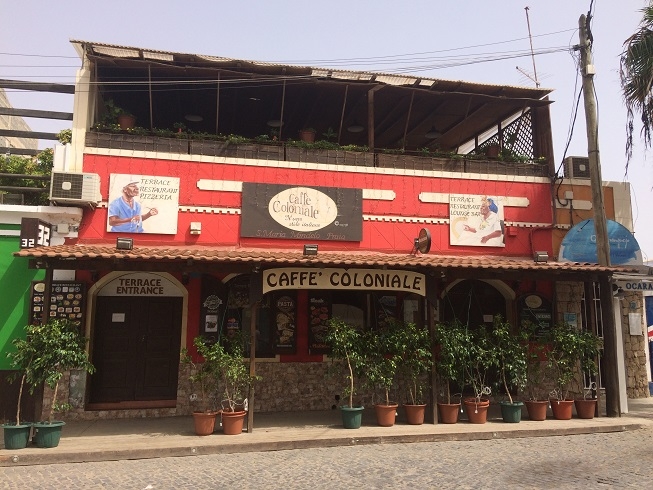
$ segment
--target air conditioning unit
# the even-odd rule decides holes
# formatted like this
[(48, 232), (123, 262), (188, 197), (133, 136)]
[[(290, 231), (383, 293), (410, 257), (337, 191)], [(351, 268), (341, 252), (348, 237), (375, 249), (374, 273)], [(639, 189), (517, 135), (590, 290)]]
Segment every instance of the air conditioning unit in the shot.
[(100, 184), (100, 178), (98, 174), (90, 173), (73, 173), (53, 171), (51, 177), (50, 200), (57, 203), (72, 204), (72, 205), (87, 204), (94, 205), (101, 201)]
[(587, 157), (570, 156), (570, 157), (565, 158), (563, 162), (564, 174), (566, 178), (585, 179), (590, 179), (590, 173), (589, 158)]

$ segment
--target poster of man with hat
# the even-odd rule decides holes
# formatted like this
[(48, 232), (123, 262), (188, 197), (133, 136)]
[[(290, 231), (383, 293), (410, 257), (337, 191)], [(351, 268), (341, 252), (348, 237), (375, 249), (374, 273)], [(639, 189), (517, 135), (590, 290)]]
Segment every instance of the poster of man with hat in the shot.
[(176, 234), (177, 225), (179, 178), (120, 174), (111, 174), (110, 181), (107, 231), (125, 233), (153, 233)]

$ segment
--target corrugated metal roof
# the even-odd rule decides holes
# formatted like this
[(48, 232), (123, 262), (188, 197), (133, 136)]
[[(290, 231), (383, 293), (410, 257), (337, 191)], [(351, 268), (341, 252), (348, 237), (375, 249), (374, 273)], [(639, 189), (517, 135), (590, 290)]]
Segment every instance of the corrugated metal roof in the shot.
[(373, 80), (390, 85), (402, 86), (411, 85), (418, 81), (420, 86), (431, 86), (439, 84), (448, 85), (456, 84), (459, 90), (484, 92), (490, 89), (507, 88), (522, 92), (524, 97), (541, 98), (552, 92), (552, 89), (505, 85), (489, 84), (404, 75), (363, 71), (332, 69), (327, 68), (273, 63), (260, 61), (229, 58), (207, 55), (182, 53), (108, 44), (77, 40), (71, 40), (71, 43), (78, 45), (78, 53), (84, 47), (98, 53), (121, 58), (138, 57), (134, 52), (146, 51), (152, 53), (172, 55), (175, 60), (179, 57), (181, 62), (183, 57), (191, 57), (218, 64), (227, 62), (231, 63), (238, 62), (249, 64), (255, 66), (310, 70), (311, 76), (356, 81), (369, 81)]

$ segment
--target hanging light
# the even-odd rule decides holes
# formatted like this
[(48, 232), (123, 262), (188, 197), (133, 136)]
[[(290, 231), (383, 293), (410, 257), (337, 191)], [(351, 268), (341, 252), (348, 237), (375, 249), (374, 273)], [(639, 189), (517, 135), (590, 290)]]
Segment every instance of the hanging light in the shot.
[(358, 133), (363, 131), (364, 129), (365, 128), (361, 125), (355, 120), (354, 120), (353, 124), (348, 127), (347, 130), (349, 132), (354, 133)]
[(436, 139), (443, 135), (443, 134), (436, 130), (435, 126), (432, 126), (432, 127), (425, 135), (426, 138), (431, 139)]

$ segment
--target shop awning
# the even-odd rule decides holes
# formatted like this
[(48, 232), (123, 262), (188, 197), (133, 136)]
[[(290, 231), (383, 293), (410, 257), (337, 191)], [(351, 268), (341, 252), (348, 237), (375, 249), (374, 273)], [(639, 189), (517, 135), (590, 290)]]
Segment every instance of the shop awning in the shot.
[(75, 270), (104, 270), (119, 267), (123, 270), (210, 271), (246, 272), (255, 269), (295, 266), (316, 267), (375, 267), (408, 269), (447, 275), (449, 279), (454, 277), (495, 278), (509, 278), (519, 279), (526, 276), (552, 280), (594, 281), (600, 276), (611, 276), (615, 274), (631, 274), (639, 272), (635, 266), (602, 266), (597, 264), (569, 262), (536, 262), (531, 258), (480, 255), (474, 256), (446, 255), (411, 253), (395, 254), (353, 250), (345, 251), (320, 251), (315, 255), (304, 255), (302, 250), (203, 247), (135, 247), (130, 250), (120, 250), (112, 245), (65, 245), (19, 250), (14, 256), (30, 258), (32, 267)]

